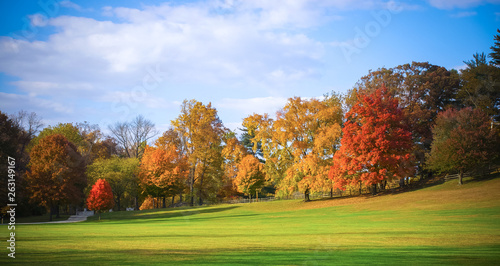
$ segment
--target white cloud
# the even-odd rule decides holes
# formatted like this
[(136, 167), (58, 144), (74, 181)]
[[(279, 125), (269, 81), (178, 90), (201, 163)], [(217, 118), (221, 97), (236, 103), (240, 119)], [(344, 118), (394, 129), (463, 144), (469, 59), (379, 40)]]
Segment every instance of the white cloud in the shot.
[(62, 113), (70, 114), (74, 112), (73, 108), (64, 105), (60, 103), (48, 100), (37, 98), (31, 96), (15, 94), (0, 92), (0, 106), (8, 112), (14, 112), (18, 110), (42, 110), (51, 112)]
[(441, 9), (465, 8), (475, 7), (481, 5), (490, 3), (493, 4), (499, 4), (500, 0), (452, 0), (454, 1), (446, 0), (428, 0), (429, 4), (434, 7)]
[(83, 9), (77, 4), (70, 1), (64, 0), (66, 1), (61, 1), (60, 0), (59, 5), (66, 8), (73, 9), (78, 11), (82, 11)]
[(254, 113), (262, 114), (267, 113), (272, 117), (274, 116), (277, 111), (284, 107), (287, 101), (287, 98), (281, 97), (274, 97), (270, 96), (268, 97), (262, 97), (243, 99), (239, 99), (225, 98), (220, 100), (216, 105), (217, 108), (230, 110), (243, 113), (246, 116), (250, 115)]
[(459, 12), (451, 15), (451, 17), (457, 18), (461, 18), (475, 16), (477, 15), (477, 12), (473, 11), (466, 11), (462, 12)]

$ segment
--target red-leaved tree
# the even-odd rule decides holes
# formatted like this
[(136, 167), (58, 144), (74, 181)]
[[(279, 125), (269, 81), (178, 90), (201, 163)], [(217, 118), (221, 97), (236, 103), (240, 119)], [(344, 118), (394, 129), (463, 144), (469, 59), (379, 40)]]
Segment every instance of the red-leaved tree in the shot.
[(368, 95), (358, 95), (358, 101), (347, 114), (340, 148), (333, 157), (333, 164), (328, 176), (334, 181), (334, 185), (338, 188), (345, 189), (345, 185), (360, 185), (362, 181), (368, 186), (372, 185), (372, 193), (376, 193), (376, 185), (395, 179), (399, 179), (410, 176), (415, 170), (412, 160), (412, 137), (404, 122), (404, 114), (398, 106), (398, 101), (389, 94), (385, 86)]
[(107, 181), (103, 179), (98, 179), (91, 189), (89, 196), (87, 200), (87, 207), (91, 210), (96, 210), (99, 214), (99, 221), (100, 219), (100, 214), (102, 211), (111, 209), (114, 205), (114, 199), (111, 187)]

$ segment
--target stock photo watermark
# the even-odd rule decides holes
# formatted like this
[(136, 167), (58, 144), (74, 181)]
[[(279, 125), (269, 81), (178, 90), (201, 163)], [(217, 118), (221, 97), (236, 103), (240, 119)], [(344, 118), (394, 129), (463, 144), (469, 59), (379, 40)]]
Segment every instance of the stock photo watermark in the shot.
[(16, 225), (16, 212), (15, 208), (17, 207), (16, 200), (16, 186), (15, 182), (16, 178), (16, 163), (15, 158), (9, 156), (7, 160), (8, 168), (7, 173), (8, 178), (7, 183), (8, 195), (7, 193), (8, 201), (7, 208), (9, 209), (6, 211), (8, 223), (8, 227), (9, 233), (7, 243), (7, 248), (9, 251), (8, 256), (11, 258), (15, 258), (16, 248), (15, 223)]
[(347, 63), (351, 63), (353, 55), (361, 53), (363, 49), (367, 48), (369, 46), (373, 39), (380, 35), (383, 29), (389, 26), (392, 21), (392, 16), (400, 13), (404, 9), (400, 4), (391, 1), (387, 5), (385, 9), (377, 11), (372, 11), (371, 14), (372, 19), (368, 22), (361, 28), (357, 26), (354, 29), (355, 35), (352, 41), (344, 43), (340, 47)]

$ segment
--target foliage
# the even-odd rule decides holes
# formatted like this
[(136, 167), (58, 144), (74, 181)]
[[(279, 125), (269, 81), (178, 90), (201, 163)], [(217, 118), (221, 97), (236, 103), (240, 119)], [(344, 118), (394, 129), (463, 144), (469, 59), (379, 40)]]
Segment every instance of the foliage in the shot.
[(494, 38), (495, 41), (493, 46), (489, 47), (492, 51), (489, 55), (490, 58), (492, 58), (492, 63), (495, 65), (500, 67), (500, 34), (500, 29), (497, 29), (497, 33), (499, 33), (499, 34), (495, 35)]
[(368, 74), (360, 79), (347, 98), (346, 102), (348, 106), (352, 106), (356, 103), (357, 99), (356, 95), (371, 93), (382, 86), (385, 86), (393, 97), (397, 98), (399, 107), (403, 110), (405, 121), (411, 133), (415, 147), (414, 154), (419, 166), (421, 173), (425, 164), (425, 153), (429, 152), (432, 139), (432, 135), (431, 128), (439, 112), (443, 111), (448, 107), (457, 105), (456, 98), (457, 93), (460, 86), (460, 77), (457, 71), (424, 62), (413, 62), (410, 64), (405, 64), (397, 66), (393, 68), (381, 68)]
[(38, 144), (39, 141), (44, 138), (51, 135), (58, 134), (64, 136), (67, 140), (75, 145), (79, 148), (83, 146), (83, 138), (80, 134), (79, 130), (76, 126), (71, 123), (59, 123), (56, 127), (49, 126), (45, 128), (40, 132), (38, 136), (31, 141), (30, 146), (31, 148)]
[(459, 184), (462, 184), (462, 177), (464, 172), (473, 170), (483, 167), (498, 158), (498, 133), (491, 126), (491, 122), (489, 118), (484, 112), (479, 109), (466, 108), (459, 111), (455, 109), (450, 109), (440, 114), (433, 129), (434, 139), (428, 161), (428, 165), (429, 169), (441, 172), (447, 172), (460, 171)]
[(270, 178), (276, 185), (280, 193), (285, 195), (297, 190), (304, 192), (307, 196), (312, 191), (318, 191), (329, 190), (331, 186), (328, 183), (325, 167), (335, 152), (339, 143), (342, 120), (342, 109), (340, 97), (336, 95), (332, 95), (322, 100), (315, 99), (305, 100), (298, 97), (290, 98), (284, 108), (277, 112), (277, 117), (275, 121), (269, 118), (267, 114), (263, 115), (255, 114), (244, 119), (243, 124), (248, 130), (249, 134), (255, 136), (252, 140), (256, 151), (258, 143), (262, 143), (262, 148), (265, 161), (265, 169)]
[(403, 178), (412, 175), (414, 170), (412, 162), (412, 142), (411, 135), (404, 123), (404, 113), (398, 106), (398, 100), (391, 96), (385, 87), (381, 87), (371, 94), (365, 95), (358, 95), (358, 101), (346, 115), (345, 125), (342, 131), (343, 135), (340, 148), (333, 158), (333, 164), (330, 171), (329, 176), (334, 182), (336, 187), (344, 189), (347, 184), (356, 184), (363, 182), (367, 185), (372, 185), (391, 180)]
[(211, 106), (210, 102), (207, 106), (195, 100), (185, 100), (181, 107), (181, 114), (172, 123), (174, 130), (178, 133), (184, 147), (182, 150), (186, 153), (190, 169), (188, 181), (190, 189), (190, 204), (194, 206), (195, 189), (197, 186), (199, 203), (202, 204), (204, 198), (210, 198), (214, 199), (221, 185), (221, 178), (223, 175), (222, 140), (227, 130), (223, 125), (217, 114), (217, 110)]
[(113, 208), (114, 204), (114, 198), (113, 193), (109, 184), (106, 180), (102, 179), (98, 179), (94, 185), (93, 185), (89, 195), (87, 199), (87, 207), (91, 210), (95, 210), (99, 212)]
[[(141, 183), (143, 187), (147, 187), (151, 186), (156, 187), (162, 192), (162, 196), (171, 196), (183, 191), (188, 176), (189, 170), (187, 159), (175, 145), (172, 144), (164, 146), (156, 147), (147, 146), (141, 161), (140, 172)], [(156, 197), (161, 195), (152, 195)]]
[(122, 201), (126, 199), (126, 205), (130, 205), (133, 198), (137, 202), (140, 193), (139, 184), (138, 173), (140, 161), (136, 158), (122, 158), (114, 156), (108, 159), (96, 159), (92, 164), (87, 167), (86, 173), (89, 179), (89, 183), (91, 184), (95, 183), (98, 179), (105, 179), (110, 185), (115, 199), (117, 210), (121, 210), (122, 206)]
[(265, 185), (266, 179), (266, 175), (264, 171), (264, 165), (254, 156), (249, 154), (244, 157), (238, 165), (238, 173), (235, 179), (234, 178), (234, 183), (237, 188), (239, 192), (244, 193), (251, 196), (251, 195), (256, 193)]
[(26, 179), (28, 188), (31, 192), (31, 199), (48, 208), (61, 204), (66, 203), (78, 204), (83, 197), (83, 189), (86, 185), (85, 166), (85, 162), (74, 144), (68, 141), (63, 135), (57, 134), (53, 134), (39, 140), (37, 144), (32, 149), (30, 153), (31, 160), (29, 165), (30, 169), (27, 174)]
[(484, 54), (475, 54), (474, 59), (468, 62), (468, 67), (461, 71), (462, 84), (457, 96), (463, 105), (467, 107), (479, 108), (488, 115), (500, 120), (500, 68), (487, 63), (486, 58)]

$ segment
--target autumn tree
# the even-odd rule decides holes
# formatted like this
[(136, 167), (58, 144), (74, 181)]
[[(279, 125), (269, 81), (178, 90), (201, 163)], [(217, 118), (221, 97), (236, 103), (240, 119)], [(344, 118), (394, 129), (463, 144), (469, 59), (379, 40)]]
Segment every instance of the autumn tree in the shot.
[(215, 197), (218, 190), (221, 184), (221, 178), (223, 175), (222, 140), (224, 135), (227, 130), (223, 125), (217, 114), (217, 110), (211, 106), (211, 104), (206, 105), (195, 100), (185, 100), (181, 107), (181, 113), (178, 118), (172, 121), (173, 126), (175, 131), (178, 132), (183, 143), (190, 168), (188, 182), (190, 190), (190, 205), (194, 205), (195, 192), (195, 188), (197, 188), (199, 204), (202, 204), (204, 198)]
[(115, 156), (108, 159), (96, 159), (92, 164), (87, 167), (86, 173), (89, 179), (89, 183), (91, 184), (95, 183), (98, 179), (104, 179), (110, 184), (115, 200), (115, 206), (118, 211), (122, 209), (123, 202), (128, 206), (134, 204), (136, 209), (138, 209), (140, 192), (138, 173), (140, 161), (136, 158), (123, 158)]
[(224, 159), (224, 176), (222, 182), (222, 186), (218, 194), (219, 198), (226, 199), (231, 197), (237, 194), (236, 188), (234, 184), (234, 180), (238, 173), (240, 163), (245, 156), (249, 154), (247, 148), (243, 146), (241, 142), (238, 140), (233, 132), (227, 133), (224, 139), (225, 144), (222, 151), (222, 155)]
[(255, 156), (251, 155), (246, 155), (241, 161), (238, 165), (238, 172), (236, 177), (233, 181), (239, 192), (243, 193), (250, 196), (254, 193), (258, 199), (258, 193), (262, 188), (265, 184), (266, 180), (266, 175), (264, 171), (264, 166)]
[(398, 105), (403, 110), (405, 121), (412, 135), (413, 141), (415, 145), (414, 155), (418, 165), (420, 174), (424, 176), (425, 155), (430, 149), (432, 138), (431, 128), (439, 112), (443, 111), (448, 107), (457, 105), (457, 95), (460, 85), (460, 78), (458, 72), (454, 70), (448, 70), (443, 67), (431, 64), (427, 62), (413, 62), (410, 64), (405, 64), (397, 66), (393, 68), (381, 68), (370, 72), (359, 80), (347, 98), (348, 105), (351, 106), (355, 104), (357, 100), (356, 95), (368, 94), (373, 92), (384, 85), (392, 96), (398, 99)]
[(165, 196), (174, 196), (179, 193), (181, 193), (185, 186), (189, 171), (189, 168), (187, 158), (178, 147), (171, 143), (163, 145), (161, 139), (156, 142), (156, 147), (147, 146), (143, 156), (141, 160), (140, 171), (141, 184), (146, 188), (153, 186), (153, 189), (158, 188), (158, 194), (153, 196), (164, 196), (163, 207), (165, 207)]
[(99, 216), (100, 221), (100, 212), (113, 208), (114, 204), (114, 200), (113, 193), (111, 187), (107, 181), (103, 179), (98, 179), (94, 185), (93, 185), (91, 190), (87, 199), (87, 206), (89, 210), (94, 210), (98, 212)]
[(272, 120), (268, 116), (255, 114), (244, 119), (243, 124), (251, 135), (256, 136), (252, 140), (255, 150), (259, 142), (261, 143), (265, 164), (265, 170), (278, 189), (278, 193), (285, 195), (298, 190), (304, 192), (306, 202), (311, 192), (318, 191), (330, 190), (327, 177), (328, 170), (327, 163), (335, 152), (339, 143), (342, 119), (342, 111), (340, 98), (336, 95), (331, 95), (322, 100), (315, 99), (305, 100), (298, 97), (289, 99), (284, 108), (277, 112), (276, 120)]
[(346, 185), (350, 184), (354, 185), (363, 182), (368, 186), (372, 186), (372, 193), (376, 193), (376, 185), (388, 181), (404, 178), (413, 174), (414, 170), (412, 159), (412, 150), (413, 146), (410, 132), (404, 123), (404, 113), (398, 106), (398, 100), (391, 96), (386, 88), (383, 87), (370, 94), (366, 95), (357, 95), (358, 101), (345, 116), (346, 121), (342, 130), (343, 135), (340, 148), (334, 156), (329, 176), (338, 188), (345, 189)]
[(459, 176), (458, 184), (462, 185), (464, 172), (475, 170), (484, 167), (498, 158), (498, 136), (492, 127), (489, 117), (480, 109), (465, 108), (459, 111), (455, 109), (450, 109), (440, 114), (433, 129), (434, 138), (431, 151), (428, 155), (428, 167), (433, 170), (440, 172), (449, 172), (459, 171)]
[(65, 203), (78, 204), (83, 197), (83, 190), (86, 185), (85, 167), (85, 163), (75, 145), (67, 140), (63, 135), (55, 134), (40, 139), (30, 152), (30, 169), (27, 174), (26, 179), (28, 188), (31, 192), (31, 199), (50, 209), (50, 220), (54, 211), (58, 212), (58, 206)]

